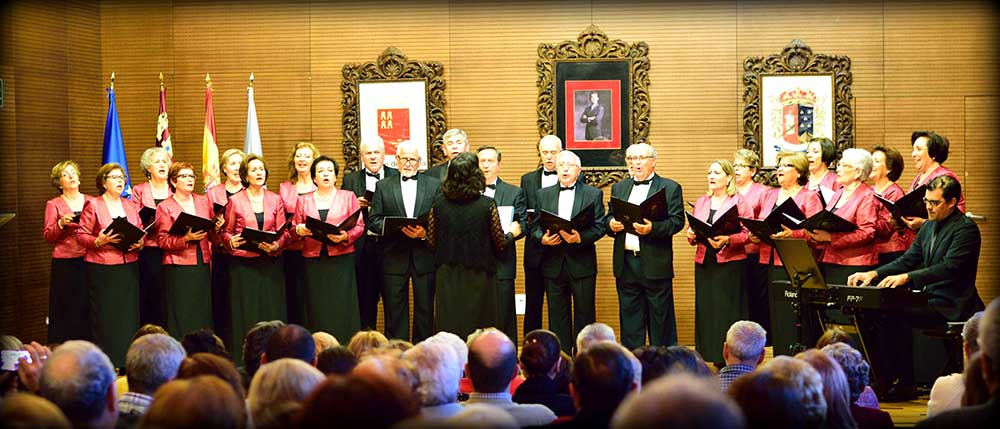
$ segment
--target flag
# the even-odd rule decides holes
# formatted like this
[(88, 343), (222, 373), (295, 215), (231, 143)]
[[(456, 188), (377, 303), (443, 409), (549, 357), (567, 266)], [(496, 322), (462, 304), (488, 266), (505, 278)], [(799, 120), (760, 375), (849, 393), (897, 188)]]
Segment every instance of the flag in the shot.
[(262, 157), (262, 150), (261, 141), (257, 117), (255, 107), (253, 87), (247, 87), (248, 93), (248, 106), (245, 141), (243, 151), (247, 154), (255, 154)]
[(125, 178), (125, 186), (121, 197), (131, 198), (131, 188), (128, 167), (115, 100), (114, 88), (113, 87), (107, 89), (109, 102), (103, 145), (102, 164), (112, 163), (118, 163), (122, 168)]
[(216, 130), (212, 97), (212, 91), (210, 86), (206, 84), (206, 104), (204, 129), (203, 138), (203, 182), (206, 189), (220, 182), (219, 157), (216, 136)]
[(172, 160), (173, 155), (172, 144), (169, 131), (168, 117), (166, 107), (166, 92), (161, 80), (161, 84), (159, 98), (159, 112), (157, 120), (157, 130), (156, 145), (165, 149)]

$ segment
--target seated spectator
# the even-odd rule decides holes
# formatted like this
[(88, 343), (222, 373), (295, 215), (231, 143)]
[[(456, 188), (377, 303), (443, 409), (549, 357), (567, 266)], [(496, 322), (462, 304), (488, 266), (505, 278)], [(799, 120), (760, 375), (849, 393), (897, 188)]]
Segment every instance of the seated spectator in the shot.
[(30, 429), (37, 428), (68, 429), (72, 427), (69, 421), (60, 409), (54, 404), (46, 399), (30, 393), (23, 393), (13, 392), (0, 399), (0, 422), (3, 422), (3, 427), (11, 429)]
[[(134, 343), (139, 338), (146, 335), (155, 334), (171, 335), (162, 327), (155, 324), (143, 324), (136, 332), (131, 339), (129, 344)], [(115, 379), (116, 388), (119, 399), (126, 393), (129, 391), (127, 379), (127, 374), (122, 374)], [(116, 367), (116, 370), (121, 371), (122, 369)]]
[(468, 360), (468, 348), (467, 343), (456, 335), (445, 331), (441, 331), (425, 340), (425, 341), (440, 342), (448, 345), (455, 351), (459, 367), (460, 375), (464, 374), (464, 369)]
[(198, 353), (189, 356), (182, 361), (177, 374), (177, 379), (187, 379), (202, 375), (212, 375), (230, 384), (235, 392), (241, 397), (245, 397), (245, 390), (243, 390), (242, 377), (231, 362), (219, 356), (207, 353)]
[(576, 411), (572, 398), (568, 392), (568, 381), (564, 384), (556, 378), (561, 358), (559, 338), (549, 330), (539, 329), (530, 332), (526, 335), (519, 359), (522, 370), (526, 377), (524, 382), (518, 387), (512, 398), (514, 402), (521, 404), (531, 403), (544, 405), (550, 409), (559, 417), (574, 416)]
[(162, 334), (149, 334), (140, 337), (131, 343), (126, 356), (126, 369), (129, 391), (119, 397), (118, 401), (119, 419), (117, 427), (122, 428), (129, 428), (136, 427), (141, 416), (145, 414), (152, 400), (153, 393), (162, 385), (175, 378), (181, 363), (186, 356), (185, 349), (172, 337)]
[[(845, 331), (838, 327), (827, 329), (817, 342), (816, 349), (822, 349), (828, 345), (838, 343), (844, 343), (853, 349), (858, 350), (857, 346), (854, 342), (853, 338)], [(870, 380), (864, 387), (864, 389), (854, 403), (862, 407), (874, 409), (880, 409), (879, 401), (875, 392), (870, 385)]]
[(284, 358), (291, 358), (301, 360), (311, 365), (316, 365), (315, 343), (311, 333), (302, 326), (294, 324), (288, 324), (277, 329), (268, 339), (260, 359), (262, 364)]
[(360, 376), (352, 373), (348, 376), (330, 376), (313, 390), (303, 403), (302, 410), (296, 419), (299, 427), (306, 428), (366, 428), (381, 429), (388, 428), (419, 413), (420, 403), (416, 395), (408, 388), (392, 378)]
[(576, 353), (578, 354), (584, 351), (592, 345), (599, 342), (604, 341), (616, 342), (616, 338), (613, 329), (604, 323), (596, 322), (584, 326), (578, 334), (576, 338)]
[(718, 374), (721, 389), (724, 393), (736, 378), (752, 371), (763, 361), (765, 352), (766, 332), (757, 322), (742, 320), (732, 324), (727, 333), (723, 348), (723, 356), (726, 366), (720, 369)]
[(247, 397), (250, 419), (256, 429), (277, 429), (292, 426), (292, 417), (300, 410), (302, 402), (311, 391), (326, 378), (317, 368), (297, 359), (283, 358), (262, 365), (254, 376)]
[(246, 427), (246, 415), (245, 404), (241, 396), (236, 393), (230, 384), (214, 376), (203, 375), (187, 379), (178, 379), (167, 383), (154, 394), (153, 402), (147, 413), (141, 421), (141, 429), (173, 429), (200, 428), (237, 429)]
[(964, 407), (980, 405), (987, 403), (991, 397), (987, 384), (983, 377), (982, 364), (982, 354), (977, 352), (968, 360), (967, 365), (963, 374), (964, 384), (961, 406)]
[(822, 380), (824, 397), (827, 404), (827, 412), (824, 429), (856, 429), (857, 425), (850, 411), (850, 391), (845, 374), (838, 363), (822, 352), (816, 349), (810, 349), (797, 354), (794, 358), (806, 361), (819, 373)]
[(578, 354), (575, 360), (570, 386), (570, 391), (577, 408), (577, 413), (571, 420), (554, 424), (553, 428), (607, 428), (618, 406), (628, 394), (637, 388), (634, 379), (633, 367), (627, 356), (628, 351), (616, 343), (604, 341), (591, 344)]
[(414, 346), (413, 344), (408, 341), (400, 339), (392, 339), (384, 348), (394, 349), (399, 351), (404, 352), (408, 350)]
[(817, 429), (822, 428), (826, 417), (826, 403), (823, 393), (822, 378), (812, 366), (804, 361), (785, 356), (776, 356), (752, 372), (736, 379), (727, 392), (733, 398), (743, 411), (747, 424), (747, 429), (768, 429), (775, 428), (798, 429)]
[[(965, 382), (963, 374), (955, 373), (949, 375), (938, 377), (931, 388), (930, 397), (927, 404), (927, 416), (930, 417), (944, 411), (959, 408), (962, 404), (962, 400)], [(975, 312), (964, 324), (962, 333), (964, 357), (966, 361), (966, 368), (971, 355), (979, 351), (979, 346), (977, 337), (979, 332), (979, 325), (983, 312)]]
[(419, 384), (419, 380), (416, 369), (412, 363), (401, 358), (402, 354), (398, 349), (378, 348), (366, 353), (352, 371), (352, 375), (369, 378), (374, 377), (386, 378), (406, 387), (416, 395)]
[(852, 348), (847, 343), (834, 343), (823, 347), (821, 351), (838, 363), (846, 376), (849, 391), (850, 413), (858, 425), (859, 429), (878, 428), (890, 428), (894, 427), (891, 417), (886, 411), (859, 406), (856, 402), (868, 383), (870, 367), (863, 359), (860, 352)]
[(73, 340), (65, 342), (56, 349), (41, 368), (39, 394), (53, 403), (59, 408), (74, 427), (101, 428), (113, 428), (118, 416), (116, 393), (114, 387), (114, 369), (109, 358), (95, 345), (86, 341)]
[(357, 364), (357, 359), (352, 351), (345, 346), (338, 345), (327, 349), (320, 353), (317, 357), (317, 363), (316, 367), (323, 373), (327, 375), (337, 374), (338, 375), (345, 375), (350, 373)]
[(366, 353), (371, 350), (377, 348), (387, 345), (389, 341), (383, 334), (377, 331), (372, 330), (368, 331), (359, 331), (352, 337), (347, 347), (355, 354), (355, 356), (359, 359)]
[(190, 355), (201, 352), (214, 354), (231, 361), (231, 355), (227, 352), (223, 341), (210, 330), (205, 328), (185, 334), (182, 339), (181, 342), (187, 355)]
[(459, 373), (457, 356), (452, 348), (446, 344), (438, 342), (430, 342), (424, 341), (405, 351), (402, 355), (403, 360), (411, 363), (417, 376), (418, 384), (416, 391), (421, 402), (421, 410), (418, 419), (425, 424), (429, 422), (440, 422), (462, 411), (462, 407), (458, 402)]
[[(19, 391), (19, 378), (16, 371), (0, 371), (0, 399), (9, 394)], [(24, 349), (24, 346), (18, 338), (10, 335), (0, 335), (0, 350), (5, 351), (20, 351)]]
[(317, 357), (325, 350), (340, 345), (339, 341), (333, 336), (327, 332), (319, 331), (312, 334), (315, 345), (315, 354)]
[(700, 377), (712, 377), (711, 371), (700, 355), (684, 346), (647, 346), (636, 349), (632, 354), (640, 361), (642, 368), (642, 379), (643, 385), (662, 376), (679, 372), (688, 373)]
[(504, 410), (494, 406), (483, 404), (470, 404), (463, 407), (461, 411), (441, 423), (440, 427), (447, 428), (478, 428), (501, 429), (515, 429), (520, 428), (516, 420), (511, 414)]
[(644, 428), (703, 428), (738, 429), (746, 426), (742, 412), (736, 403), (706, 379), (683, 373), (662, 377), (647, 385), (640, 393), (630, 396), (622, 402), (611, 421), (611, 427), (619, 429)]
[[(468, 395), (474, 391), (472, 383), (468, 373), (464, 371), (464, 376), (460, 380), (460, 400), (464, 402), (468, 399)], [(524, 380), (524, 378), (519, 372), (511, 382), (509, 392), (512, 396)], [(467, 337), (466, 344), (466, 355), (468, 351), (468, 346), (473, 340), (486, 331), (486, 329), (481, 328), (476, 330)], [(466, 364), (468, 360), (466, 357)]]
[(240, 374), (243, 378), (243, 385), (244, 391), (248, 388), (253, 376), (260, 365), (260, 359), (269, 338), (279, 328), (286, 325), (283, 321), (277, 320), (270, 321), (261, 321), (256, 323), (245, 335), (242, 347), (242, 357), (244, 364), (241, 368)]
[(504, 333), (494, 328), (487, 328), (473, 337), (469, 343), (469, 359), (465, 370), (471, 381), (473, 390), (465, 404), (474, 404), (479, 403), (496, 406), (505, 410), (513, 416), (520, 426), (535, 426), (548, 424), (556, 419), (555, 414), (547, 407), (537, 404), (518, 404), (513, 402), (510, 392), (511, 384), (517, 373), (517, 364), (516, 347)]

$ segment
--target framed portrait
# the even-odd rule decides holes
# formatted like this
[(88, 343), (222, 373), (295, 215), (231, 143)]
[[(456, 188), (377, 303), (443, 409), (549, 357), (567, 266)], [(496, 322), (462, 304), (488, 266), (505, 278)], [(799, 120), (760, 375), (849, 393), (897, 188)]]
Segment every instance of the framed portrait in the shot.
[(540, 44), (537, 65), (539, 76), (538, 119), (540, 136), (554, 134), (563, 141), (564, 149), (571, 150), (581, 158), (583, 176), (588, 184), (601, 187), (610, 185), (627, 176), (625, 152), (629, 144), (646, 141), (649, 129), (648, 62), (648, 47), (645, 42), (629, 44), (620, 40), (610, 40), (596, 27), (590, 26), (573, 41), (564, 41), (558, 44)]
[(757, 181), (773, 184), (776, 155), (781, 151), (804, 151), (810, 139), (824, 137), (835, 143), (838, 159), (843, 150), (854, 146), (851, 84), (852, 76), (849, 57), (816, 54), (803, 42), (797, 39), (790, 42), (780, 53), (762, 57), (747, 57), (743, 63), (744, 103), (743, 121), (744, 137), (743, 147), (757, 152), (761, 160)]
[(407, 141), (416, 142), (421, 159), (420, 170), (424, 169), (444, 159), (441, 139), (446, 130), (443, 67), (439, 62), (425, 62), (410, 60), (395, 47), (388, 47), (375, 62), (344, 65), (342, 71), (344, 79), (341, 87), (344, 98), (342, 102), (344, 139), (343, 150), (346, 162), (345, 175), (360, 168), (359, 149), (362, 143), (373, 141), (383, 145), (386, 157), (385, 164), (397, 168), (396, 149), (400, 143)]

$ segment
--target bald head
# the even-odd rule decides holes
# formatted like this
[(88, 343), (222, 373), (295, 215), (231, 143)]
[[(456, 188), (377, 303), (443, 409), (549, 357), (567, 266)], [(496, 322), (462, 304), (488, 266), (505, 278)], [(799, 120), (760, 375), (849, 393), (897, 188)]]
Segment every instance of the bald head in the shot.
[(475, 391), (481, 393), (493, 393), (506, 391), (514, 375), (517, 359), (514, 344), (504, 333), (494, 328), (489, 328), (473, 340), (469, 345), (469, 352), (468, 371)]

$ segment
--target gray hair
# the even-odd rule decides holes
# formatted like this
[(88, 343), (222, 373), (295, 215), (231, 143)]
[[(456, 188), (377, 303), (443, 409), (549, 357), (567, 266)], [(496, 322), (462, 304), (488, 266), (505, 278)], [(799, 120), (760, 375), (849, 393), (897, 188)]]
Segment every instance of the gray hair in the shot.
[(153, 157), (159, 154), (165, 155), (169, 158), (169, 153), (162, 147), (157, 146), (153, 146), (145, 150), (141, 156), (140, 161), (140, 165), (141, 169), (147, 178), (151, 176), (149, 169), (152, 165), (153, 161)]
[(365, 151), (369, 149), (376, 149), (381, 150), (384, 154), (384, 141), (381, 137), (376, 135), (371, 137), (372, 138), (363, 139), (359, 147), (359, 155), (362, 156)]
[(247, 398), (249, 412), (256, 427), (276, 427), (275, 423), (280, 423), (290, 408), (298, 408), (311, 391), (325, 379), (325, 375), (316, 368), (301, 360), (290, 358), (282, 358), (261, 366), (255, 374), (251, 382)]
[(985, 311), (980, 311), (973, 314), (963, 325), (962, 336), (963, 340), (969, 345), (970, 355), (980, 350), (980, 344), (978, 339), (980, 328), (980, 323)]
[(468, 360), (468, 344), (456, 335), (449, 332), (441, 331), (424, 341), (437, 342), (445, 344), (451, 347), (455, 352), (460, 373), (463, 372)]
[(775, 357), (760, 368), (757, 374), (777, 380), (797, 394), (804, 411), (806, 419), (810, 421), (824, 422), (827, 412), (827, 404), (823, 390), (823, 381), (819, 372), (809, 363), (804, 360), (781, 355)]
[(399, 143), (396, 149), (397, 157), (400, 151), (415, 152), (417, 155), (418, 159), (422, 158), (420, 154), (419, 149), (416, 142), (410, 140), (406, 140)]
[(423, 406), (434, 406), (457, 402), (461, 370), (458, 366), (458, 359), (455, 352), (449, 345), (442, 342), (424, 341), (414, 346), (402, 354), (402, 359), (409, 361), (414, 365), (419, 384), (416, 390), (419, 396)]
[(435, 422), (435, 425), (439, 425), (444, 428), (468, 428), (515, 429), (521, 427), (513, 416), (507, 411), (496, 406), (482, 403), (470, 403), (464, 405), (461, 411), (450, 417), (442, 421)]
[(98, 418), (104, 413), (108, 391), (113, 388), (115, 372), (108, 356), (92, 343), (80, 340), (66, 341), (55, 350), (42, 368), (39, 394), (52, 402), (61, 409), (68, 419), (76, 426), (84, 425)]
[(766, 332), (762, 326), (752, 321), (743, 320), (733, 323), (727, 332), (725, 342), (728, 347), (728, 352), (735, 358), (745, 362), (751, 361), (756, 362), (763, 355), (766, 339)]
[(658, 155), (656, 149), (651, 145), (647, 143), (636, 143), (629, 146), (626, 151), (626, 156), (633, 154), (638, 151), (642, 151), (644, 155), (645, 153), (653, 157), (653, 159), (657, 159)]
[(659, 378), (649, 384), (642, 392), (628, 396), (617, 409), (611, 421), (611, 427), (615, 429), (656, 427), (721, 428), (740, 428), (745, 426), (745, 419), (739, 406), (716, 386), (712, 385), (707, 379), (688, 374), (678, 373)]
[(578, 354), (583, 352), (597, 342), (606, 341), (615, 342), (616, 338), (613, 329), (609, 326), (600, 322), (596, 322), (585, 326), (578, 334), (576, 340), (576, 346)]
[(546, 135), (542, 137), (539, 141), (537, 146), (539, 149), (545, 143), (555, 143), (561, 150), (562, 146), (562, 140), (557, 136), (549, 134), (551, 135)]
[(450, 139), (455, 136), (461, 136), (461, 137), (465, 144), (468, 144), (468, 138), (466, 132), (458, 128), (453, 128), (448, 130), (443, 134), (442, 139), (443, 142), (447, 142)]
[(851, 403), (855, 403), (865, 389), (869, 382), (870, 370), (870, 366), (863, 358), (860, 352), (849, 345), (844, 343), (838, 342), (823, 347), (821, 351), (834, 360), (840, 365), (844, 372), (848, 384)]
[(149, 334), (137, 338), (128, 349), (126, 357), (126, 371), (129, 390), (150, 395), (158, 388), (176, 376), (181, 363), (186, 356), (185, 350), (179, 342), (170, 336), (162, 334)]
[(578, 167), (582, 166), (579, 156), (571, 151), (567, 150), (563, 150), (557, 155), (556, 160), (557, 165), (561, 162), (565, 162), (569, 163)]
[(991, 360), (994, 373), (994, 377), (1000, 374), (1000, 313), (1000, 298), (994, 298), (987, 307), (980, 323), (979, 330), (978, 341), (981, 352)]
[(841, 156), (840, 163), (845, 165), (849, 165), (853, 167), (857, 170), (857, 180), (862, 181), (862, 182), (868, 178), (871, 172), (873, 164), (873, 160), (871, 155), (867, 150), (858, 148), (849, 148), (844, 150)]

